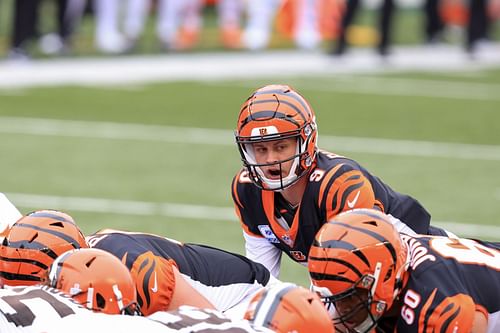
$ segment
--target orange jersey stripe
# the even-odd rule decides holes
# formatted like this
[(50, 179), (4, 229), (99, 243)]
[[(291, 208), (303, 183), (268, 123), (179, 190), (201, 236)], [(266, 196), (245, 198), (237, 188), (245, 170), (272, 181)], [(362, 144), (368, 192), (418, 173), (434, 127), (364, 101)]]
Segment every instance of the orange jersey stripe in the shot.
[(318, 206), (321, 207), (324, 195), (325, 189), (328, 185), (330, 181), (333, 176), (337, 171), (343, 164), (340, 164), (338, 165), (329, 171), (323, 179), (320, 188), (319, 195), (319, 199)]
[(327, 217), (329, 219), (341, 212), (356, 208), (373, 208), (375, 201), (373, 190), (370, 183), (359, 170), (353, 170), (343, 174), (334, 181), (329, 190), (326, 201)]

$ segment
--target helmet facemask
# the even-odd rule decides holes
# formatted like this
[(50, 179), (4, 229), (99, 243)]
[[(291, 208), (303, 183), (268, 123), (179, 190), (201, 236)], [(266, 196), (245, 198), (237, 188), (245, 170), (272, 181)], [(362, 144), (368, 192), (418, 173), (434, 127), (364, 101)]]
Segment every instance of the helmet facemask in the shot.
[(335, 325), (344, 328), (341, 332), (360, 333), (370, 332), (376, 326), (378, 321), (386, 309), (387, 305), (384, 301), (376, 301), (373, 293), (377, 280), (373, 275), (368, 274), (363, 276), (360, 280), (347, 290), (339, 294), (327, 297), (323, 297), (322, 300), (327, 308), (333, 308), (334, 314), (332, 320)]
[[(257, 136), (243, 137), (236, 135), (236, 140), (244, 166), (248, 169), (250, 179), (260, 188), (266, 190), (280, 191), (296, 183), (302, 177), (306, 174), (312, 165), (315, 158), (315, 150), (312, 157), (308, 150), (308, 146), (315, 137), (315, 124), (306, 124), (305, 126), (295, 131), (284, 133), (277, 133), (277, 130), (273, 133), (263, 136)], [(285, 159), (268, 163), (257, 163), (254, 152), (254, 144), (261, 142), (271, 142), (295, 138), (295, 153), (291, 156)], [(279, 179), (269, 179), (261, 168), (269, 166), (278, 166), (279, 170)], [(287, 175), (283, 176), (283, 164), (293, 161)]]

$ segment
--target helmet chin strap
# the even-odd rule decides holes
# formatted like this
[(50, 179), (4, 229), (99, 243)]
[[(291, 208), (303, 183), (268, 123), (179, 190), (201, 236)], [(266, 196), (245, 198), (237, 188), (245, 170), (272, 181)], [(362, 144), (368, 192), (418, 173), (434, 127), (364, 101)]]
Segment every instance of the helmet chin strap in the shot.
[[(381, 313), (376, 316), (373, 315), (369, 309), (367, 316), (364, 321), (353, 329), (357, 333), (363, 333), (368, 332), (376, 322), (376, 320), (383, 314)], [(374, 280), (371, 287), (370, 292), (370, 296), (372, 300), (374, 295), (379, 281), (382, 267), (382, 262), (377, 262), (374, 269), (373, 276)], [(372, 304), (369, 304), (370, 308)]]

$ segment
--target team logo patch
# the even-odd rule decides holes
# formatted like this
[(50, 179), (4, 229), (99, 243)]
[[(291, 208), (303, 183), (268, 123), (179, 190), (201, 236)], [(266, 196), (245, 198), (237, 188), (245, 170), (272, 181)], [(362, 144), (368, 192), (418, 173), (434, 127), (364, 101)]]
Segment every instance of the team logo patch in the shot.
[(282, 236), (282, 240), (289, 246), (291, 246), (289, 247), (293, 246), (293, 242), (291, 238), (290, 239), (289, 235), (286, 234)]
[(258, 225), (258, 228), (261, 233), (269, 242), (274, 243), (279, 243), (279, 240), (268, 225)]

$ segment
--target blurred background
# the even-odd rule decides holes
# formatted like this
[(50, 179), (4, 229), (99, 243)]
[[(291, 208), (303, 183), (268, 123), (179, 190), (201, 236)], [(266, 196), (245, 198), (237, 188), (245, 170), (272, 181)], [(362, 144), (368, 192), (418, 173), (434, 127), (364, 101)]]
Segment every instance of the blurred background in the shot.
[[(413, 195), (432, 213), (433, 223), (467, 237), (500, 240), (500, 30), (498, 1), (419, 0), (345, 2), (340, 0), (252, 1), (166, 1), (0, 0), (0, 188), (23, 213), (45, 208), (61, 209), (72, 215), (87, 234), (105, 227), (150, 232), (187, 242), (199, 242), (243, 253), (242, 233), (232, 207), (229, 183), (242, 164), (232, 135), (240, 105), (257, 87), (271, 83), (288, 83), (304, 95), (315, 110), (318, 119), (320, 147), (355, 159), (397, 190)], [(285, 259), (281, 278), (308, 286), (306, 269)]]

